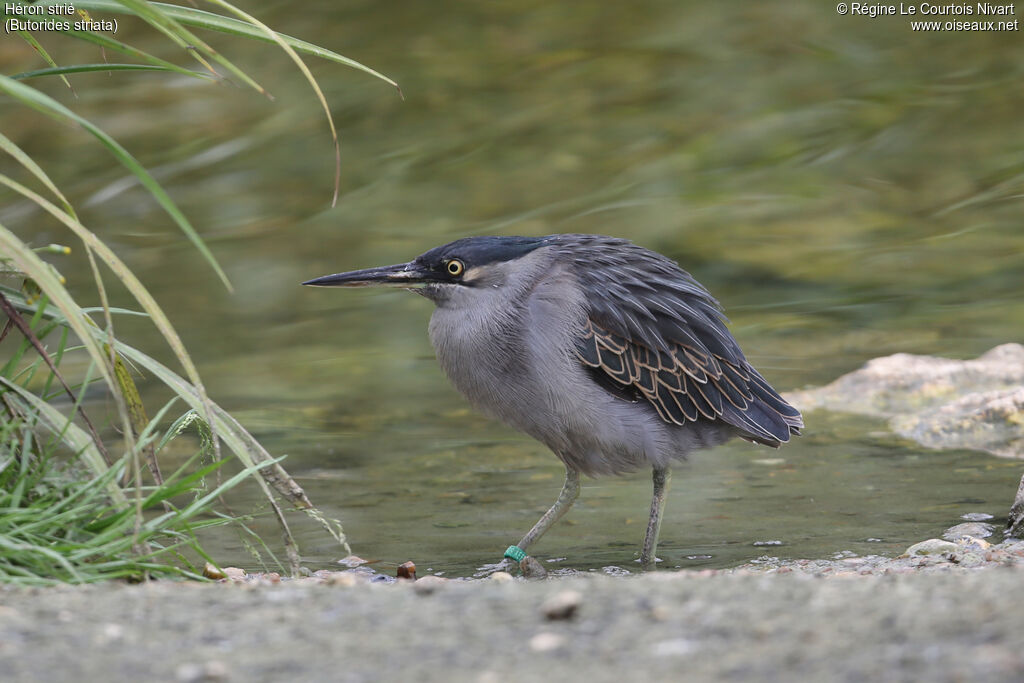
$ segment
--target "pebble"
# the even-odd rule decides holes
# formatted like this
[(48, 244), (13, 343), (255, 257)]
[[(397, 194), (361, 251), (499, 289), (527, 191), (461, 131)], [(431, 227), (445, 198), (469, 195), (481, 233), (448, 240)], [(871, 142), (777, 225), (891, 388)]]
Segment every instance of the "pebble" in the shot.
[(561, 648), (565, 643), (566, 638), (562, 635), (550, 632), (541, 632), (532, 637), (529, 643), (530, 649), (536, 652), (547, 652)]
[(978, 538), (985, 538), (991, 536), (994, 532), (994, 525), (977, 522), (968, 522), (956, 525), (946, 530), (943, 534), (943, 538), (954, 542), (963, 536), (970, 536)]
[(514, 577), (510, 573), (502, 571), (498, 571), (490, 575), (489, 580), (498, 583), (508, 583), (514, 581)]
[(651, 648), (651, 654), (656, 657), (675, 657), (686, 656), (699, 651), (700, 647), (698, 642), (692, 639), (684, 638), (677, 638), (657, 642)]
[(414, 581), (416, 580), (416, 565), (411, 561), (407, 561), (398, 566), (396, 574), (397, 578), (404, 579), (410, 579)]
[(360, 582), (356, 575), (346, 572), (331, 572), (324, 580), (324, 584), (329, 586), (348, 587), (354, 586)]
[(227, 666), (222, 662), (215, 660), (203, 663), (186, 663), (178, 666), (175, 673), (176, 679), (182, 683), (198, 683), (228, 680), (229, 674)]
[(236, 567), (225, 567), (223, 571), (227, 579), (233, 582), (245, 581), (246, 577), (246, 573), (243, 569)]
[(206, 562), (202, 573), (205, 578), (216, 580), (222, 580), (228, 578), (225, 572), (210, 562)]
[(666, 621), (671, 615), (671, 611), (666, 607), (662, 605), (653, 605), (648, 608), (647, 613), (648, 617), (653, 621), (660, 622)]
[(911, 546), (905, 551), (904, 555), (913, 557), (918, 556), (938, 555), (957, 552), (960, 548), (956, 544), (951, 542), (933, 538), (922, 541)]
[(572, 619), (576, 615), (579, 608), (582, 603), (582, 596), (579, 592), (572, 590), (566, 590), (554, 594), (544, 601), (540, 608), (543, 615), (549, 620), (565, 620)]
[(428, 575), (416, 580), (413, 584), (413, 588), (416, 593), (420, 595), (429, 595), (444, 587), (449, 580), (442, 577), (432, 575)]
[(985, 550), (991, 547), (992, 544), (985, 540), (968, 535), (964, 535), (959, 538), (957, 542), (962, 545), (975, 547), (979, 549)]
[(958, 555), (956, 558), (956, 563), (963, 567), (976, 567), (985, 564), (985, 559), (981, 554), (974, 552), (966, 552)]
[(966, 513), (961, 515), (961, 519), (970, 522), (982, 522), (993, 519), (993, 515), (987, 513), (979, 512), (973, 513)]
[(99, 645), (109, 644), (123, 639), (125, 634), (124, 627), (116, 623), (105, 623), (94, 638), (94, 642)]
[(368, 563), (368, 561), (355, 555), (350, 555), (337, 561), (337, 563), (350, 568), (354, 568)]

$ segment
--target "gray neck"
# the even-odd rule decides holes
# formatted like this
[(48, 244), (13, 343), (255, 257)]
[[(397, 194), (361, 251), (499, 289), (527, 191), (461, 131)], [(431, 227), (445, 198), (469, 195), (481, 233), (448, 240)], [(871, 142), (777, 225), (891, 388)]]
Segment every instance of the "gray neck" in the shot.
[(585, 315), (572, 274), (555, 261), (555, 255), (550, 248), (541, 248), (514, 262), (488, 265), (489, 280), (473, 287), (455, 287), (445, 296), (435, 299), (437, 306), (430, 323), (430, 337), (440, 364), (451, 381), (477, 408), (518, 428), (553, 446), (544, 435), (539, 434), (532, 418), (546, 402), (551, 377), (566, 376), (564, 368), (547, 366), (572, 362), (576, 338)]

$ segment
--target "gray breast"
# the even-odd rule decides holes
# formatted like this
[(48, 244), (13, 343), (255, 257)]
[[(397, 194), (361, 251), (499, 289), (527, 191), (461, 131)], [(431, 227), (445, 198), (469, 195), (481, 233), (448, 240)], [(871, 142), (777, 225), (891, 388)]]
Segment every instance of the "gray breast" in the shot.
[(462, 287), (436, 309), (430, 322), (430, 336), (441, 366), (454, 385), (476, 408), (544, 442), (567, 465), (588, 474), (623, 473), (649, 463), (661, 466), (697, 447), (720, 442), (717, 425), (709, 435), (700, 427), (682, 428), (664, 423), (648, 404), (626, 402), (598, 385), (576, 355), (576, 344), (587, 314), (586, 302), (569, 265), (556, 262), (552, 250), (544, 248), (518, 260), (499, 287)]

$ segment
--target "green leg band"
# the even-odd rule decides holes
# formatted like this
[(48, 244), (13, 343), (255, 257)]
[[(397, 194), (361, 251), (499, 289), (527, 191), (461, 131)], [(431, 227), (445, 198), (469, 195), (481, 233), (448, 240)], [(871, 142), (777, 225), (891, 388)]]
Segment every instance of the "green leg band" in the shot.
[(526, 552), (517, 546), (512, 544), (504, 553), (504, 557), (514, 560), (515, 562), (519, 562), (527, 556)]

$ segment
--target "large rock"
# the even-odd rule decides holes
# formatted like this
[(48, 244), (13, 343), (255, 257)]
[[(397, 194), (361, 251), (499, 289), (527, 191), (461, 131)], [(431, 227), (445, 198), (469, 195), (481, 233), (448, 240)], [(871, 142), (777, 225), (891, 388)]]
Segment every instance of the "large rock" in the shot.
[(862, 368), (843, 376), (823, 387), (787, 394), (787, 399), (806, 412), (821, 408), (838, 412), (849, 412), (890, 418), (890, 426), (896, 433), (913, 439), (930, 448), (964, 448), (981, 450), (1003, 457), (1024, 458), (1024, 345), (1005, 344), (996, 347), (974, 360), (964, 361), (908, 354), (897, 354), (872, 360)]
[(890, 426), (900, 435), (913, 439), (930, 448), (961, 448), (983, 450), (998, 456), (1017, 458), (1024, 458), (1024, 386), (1016, 389), (972, 393), (944, 405), (905, 415), (897, 415), (890, 420)]
[[(931, 448), (960, 448), (982, 450), (998, 456), (1024, 459), (1024, 346), (1013, 343), (997, 346), (975, 360), (964, 361), (908, 354), (897, 354), (872, 360), (862, 368), (843, 376), (823, 387), (787, 394), (785, 398), (805, 412), (820, 408), (836, 411), (887, 417), (893, 431)], [(1023, 478), (1010, 514), (1009, 528), (1016, 536), (1024, 532), (1024, 482)]]

